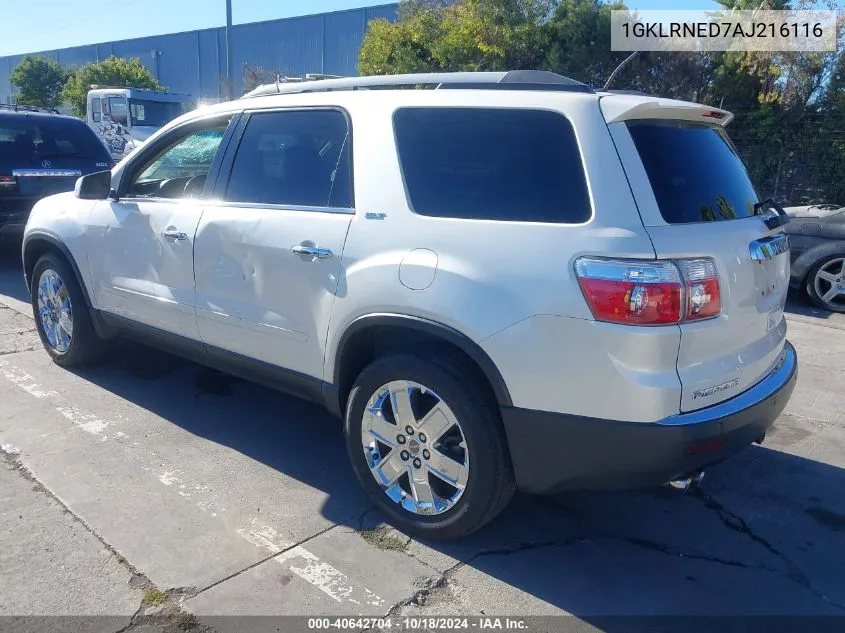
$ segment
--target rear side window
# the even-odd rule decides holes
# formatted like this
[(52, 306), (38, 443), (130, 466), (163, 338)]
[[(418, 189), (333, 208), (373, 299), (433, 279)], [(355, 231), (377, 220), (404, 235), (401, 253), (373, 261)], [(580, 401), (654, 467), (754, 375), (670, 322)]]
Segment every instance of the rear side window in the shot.
[(227, 201), (248, 203), (327, 208), (349, 208), (353, 207), (349, 130), (346, 116), (338, 110), (291, 110), (287, 111), (261, 112), (251, 114), (237, 150), (225, 197)]
[(759, 200), (744, 166), (723, 129), (717, 126), (689, 122), (653, 121), (628, 122), (628, 128), (646, 171), (662, 216), (668, 224), (677, 224), (722, 221), (754, 215), (754, 206)]
[(591, 208), (583, 167), (573, 128), (564, 116), (550, 111), (495, 108), (402, 108), (394, 113), (394, 125), (400, 162), (412, 208), (420, 215), (455, 218), (554, 223), (583, 223), (591, 217)]
[(32, 116), (4, 117), (0, 120), (0, 156), (10, 158), (18, 165), (25, 166), (40, 163), (44, 160), (65, 159), (90, 159), (99, 162), (108, 162), (109, 157), (103, 145), (86, 124), (79, 120)]

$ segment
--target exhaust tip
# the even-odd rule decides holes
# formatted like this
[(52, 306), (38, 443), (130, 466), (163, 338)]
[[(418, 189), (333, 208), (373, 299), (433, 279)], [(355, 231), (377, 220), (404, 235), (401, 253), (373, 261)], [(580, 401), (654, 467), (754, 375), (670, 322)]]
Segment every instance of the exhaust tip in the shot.
[(686, 476), (669, 481), (668, 485), (672, 488), (686, 493), (693, 488), (698, 487), (703, 479), (705, 474), (704, 470), (700, 470)]

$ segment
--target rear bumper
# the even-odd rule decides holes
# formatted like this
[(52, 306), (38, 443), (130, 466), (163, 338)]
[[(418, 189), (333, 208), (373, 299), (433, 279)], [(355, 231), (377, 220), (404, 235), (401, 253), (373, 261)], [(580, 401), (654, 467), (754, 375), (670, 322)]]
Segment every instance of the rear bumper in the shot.
[(756, 441), (761, 441), (767, 430), (783, 410), (793, 391), (797, 377), (797, 355), (792, 345), (787, 341), (778, 364), (772, 372), (755, 386), (734, 398), (708, 408), (672, 416), (655, 423), (637, 423), (607, 420), (509, 407), (502, 407), (502, 415), (518, 486), (522, 491), (538, 494), (551, 494), (566, 490), (619, 489), (656, 486), (727, 458)]

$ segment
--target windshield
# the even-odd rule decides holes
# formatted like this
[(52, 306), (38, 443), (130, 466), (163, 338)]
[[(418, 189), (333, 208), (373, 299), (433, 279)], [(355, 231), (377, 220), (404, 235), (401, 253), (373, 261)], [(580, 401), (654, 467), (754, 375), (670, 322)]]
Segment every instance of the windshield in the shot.
[(104, 146), (85, 124), (78, 120), (28, 116), (0, 119), (0, 156), (5, 164), (10, 161), (21, 166), (33, 165), (47, 158), (54, 162), (63, 158), (88, 158), (101, 162), (108, 162), (109, 158)]
[(723, 129), (717, 126), (681, 121), (643, 120), (631, 122), (627, 124), (646, 171), (662, 216), (667, 223), (674, 224), (720, 221), (747, 217), (755, 214), (754, 206), (759, 200), (742, 162)]
[(181, 115), (183, 112), (183, 104), (175, 102), (164, 102), (147, 100), (129, 99), (132, 126), (147, 126), (160, 127)]

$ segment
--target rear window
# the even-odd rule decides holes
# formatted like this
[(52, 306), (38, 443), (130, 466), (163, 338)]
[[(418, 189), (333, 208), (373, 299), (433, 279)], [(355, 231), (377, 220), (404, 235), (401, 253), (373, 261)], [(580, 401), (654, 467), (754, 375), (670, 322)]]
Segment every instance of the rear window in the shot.
[(400, 162), (412, 209), (420, 215), (455, 218), (554, 223), (583, 223), (591, 217), (591, 207), (580, 154), (572, 126), (564, 116), (550, 111), (495, 108), (402, 108), (394, 114), (394, 124)]
[(40, 163), (44, 160), (81, 159), (89, 159), (108, 163), (109, 157), (103, 145), (85, 124), (77, 120), (40, 117), (22, 116), (0, 118), (0, 158), (5, 163), (12, 162), (17, 165), (26, 166)]
[(675, 121), (635, 121), (627, 124), (646, 171), (662, 216), (667, 223), (677, 224), (722, 221), (754, 215), (754, 206), (759, 200), (744, 166), (723, 129), (712, 125)]

